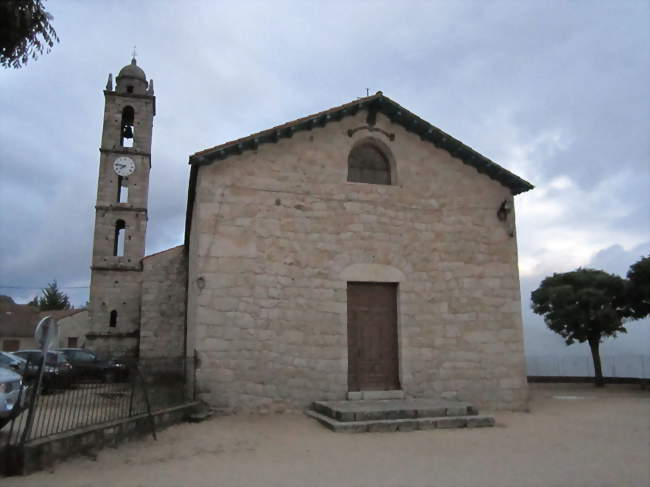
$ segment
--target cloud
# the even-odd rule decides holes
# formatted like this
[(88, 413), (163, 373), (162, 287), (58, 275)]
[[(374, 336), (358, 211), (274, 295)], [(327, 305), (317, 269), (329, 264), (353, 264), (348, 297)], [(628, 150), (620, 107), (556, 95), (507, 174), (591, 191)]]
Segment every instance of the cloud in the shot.
[(591, 189), (582, 189), (566, 175), (554, 177), (519, 199), (517, 208), (518, 214), (522, 215), (518, 220), (518, 234), (521, 247), (526, 249), (526, 254), (522, 259), (520, 268), (522, 275), (538, 275), (554, 271), (559, 272), (586, 265), (595, 254), (602, 249), (615, 243), (628, 249), (640, 245), (649, 239), (648, 230), (641, 219), (638, 225), (621, 230), (616, 224), (620, 219), (627, 218), (634, 209), (623, 204), (627, 180), (634, 178), (632, 174), (620, 173), (602, 180)]
[(626, 277), (628, 271), (631, 265), (637, 262), (643, 257), (650, 255), (650, 242), (646, 242), (628, 250), (617, 244), (601, 250), (594, 255), (586, 267), (601, 269), (611, 273)]

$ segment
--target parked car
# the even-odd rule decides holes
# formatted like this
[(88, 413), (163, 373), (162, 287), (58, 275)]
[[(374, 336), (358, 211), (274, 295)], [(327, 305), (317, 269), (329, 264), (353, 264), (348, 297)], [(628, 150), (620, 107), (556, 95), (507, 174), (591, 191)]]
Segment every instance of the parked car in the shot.
[(24, 375), (26, 372), (27, 361), (23, 358), (16, 355), (10, 352), (0, 352), (0, 367), (3, 367), (9, 369), (22, 375)]
[(76, 380), (99, 380), (105, 382), (109, 382), (122, 381), (127, 379), (129, 374), (129, 369), (126, 362), (114, 359), (102, 359), (94, 352), (88, 349), (76, 348), (63, 348), (56, 350), (64, 355), (68, 361), (72, 364), (73, 370)]
[[(55, 389), (60, 389), (70, 387), (74, 380), (73, 371), (73, 367), (62, 353), (55, 351), (48, 351), (44, 368), (42, 385), (43, 391), (48, 392)], [(39, 368), (42, 358), (42, 351), (37, 349), (21, 350), (12, 353), (23, 358), (27, 361), (26, 373), (24, 375), (26, 381), (36, 381)]]
[(0, 367), (0, 428), (4, 427), (11, 419), (20, 413), (25, 402), (25, 398), (27, 394), (25, 389), (21, 390), (23, 383), (21, 375), (8, 369)]

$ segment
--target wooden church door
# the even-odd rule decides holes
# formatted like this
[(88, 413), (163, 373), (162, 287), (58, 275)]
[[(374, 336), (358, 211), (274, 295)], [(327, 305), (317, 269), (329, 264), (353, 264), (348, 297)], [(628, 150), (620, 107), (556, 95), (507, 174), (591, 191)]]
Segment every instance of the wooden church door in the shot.
[(398, 367), (397, 320), (397, 284), (381, 283), (349, 282), (347, 287), (348, 311), (348, 387), (350, 391), (371, 390), (399, 390)]

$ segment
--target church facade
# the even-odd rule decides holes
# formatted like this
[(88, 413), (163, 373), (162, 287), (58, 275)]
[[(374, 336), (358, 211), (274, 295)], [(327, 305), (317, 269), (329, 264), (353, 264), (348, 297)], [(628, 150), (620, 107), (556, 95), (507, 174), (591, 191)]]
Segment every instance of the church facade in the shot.
[[(91, 330), (88, 343), (101, 350), (145, 356), (196, 356), (198, 394), (210, 404), (221, 408), (278, 410), (308, 406), (313, 400), (343, 399), (351, 392), (395, 389), (410, 397), (463, 399), (488, 408), (525, 409), (527, 396), (514, 217), (514, 195), (532, 189), (531, 185), (379, 93), (191, 155), (185, 244), (144, 258), (147, 183), (150, 166), (151, 128), (155, 104), (152, 85), (134, 63), (120, 71), (115, 92), (108, 85), (100, 170), (90, 304)], [(119, 201), (124, 187), (128, 187), (128, 201)], [(124, 139), (133, 134), (133, 147), (125, 147)]]

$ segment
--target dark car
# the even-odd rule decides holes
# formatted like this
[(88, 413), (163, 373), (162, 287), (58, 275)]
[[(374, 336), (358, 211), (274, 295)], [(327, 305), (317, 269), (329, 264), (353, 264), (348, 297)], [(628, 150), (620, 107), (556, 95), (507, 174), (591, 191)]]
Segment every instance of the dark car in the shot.
[(129, 373), (129, 369), (126, 363), (123, 361), (112, 359), (102, 359), (94, 352), (88, 349), (76, 348), (64, 348), (56, 350), (64, 355), (72, 365), (76, 380), (87, 381), (89, 380), (94, 381), (113, 382), (127, 380)]
[[(62, 353), (54, 351), (48, 351), (43, 372), (42, 389), (47, 392), (56, 389), (69, 388), (73, 381), (73, 367)], [(19, 350), (12, 353), (26, 360), (27, 364), (24, 375), (25, 381), (32, 382), (36, 380), (38, 372), (42, 359), (42, 351), (37, 349)]]

